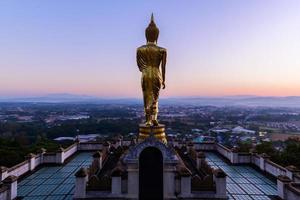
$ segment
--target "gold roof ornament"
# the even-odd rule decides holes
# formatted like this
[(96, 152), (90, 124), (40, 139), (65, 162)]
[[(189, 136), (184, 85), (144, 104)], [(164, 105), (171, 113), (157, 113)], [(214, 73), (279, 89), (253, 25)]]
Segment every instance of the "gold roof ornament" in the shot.
[(151, 20), (148, 26), (145, 31), (145, 35), (147, 40), (147, 42), (153, 42), (157, 43), (157, 41), (159, 34), (159, 30), (156, 25), (154, 21), (154, 17), (152, 12), (151, 19)]

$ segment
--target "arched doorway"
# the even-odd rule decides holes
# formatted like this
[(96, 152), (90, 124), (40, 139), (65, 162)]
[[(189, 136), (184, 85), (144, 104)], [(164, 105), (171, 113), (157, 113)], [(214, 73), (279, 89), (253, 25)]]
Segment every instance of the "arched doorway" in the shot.
[(163, 200), (163, 158), (162, 154), (160, 150), (154, 147), (146, 147), (141, 153), (139, 159), (139, 199), (142, 200)]

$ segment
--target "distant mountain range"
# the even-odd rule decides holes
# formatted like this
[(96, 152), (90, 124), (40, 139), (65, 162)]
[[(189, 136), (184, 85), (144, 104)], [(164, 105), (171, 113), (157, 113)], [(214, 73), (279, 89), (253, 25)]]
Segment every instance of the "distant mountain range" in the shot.
[[(300, 96), (274, 97), (270, 96), (262, 97), (264, 96), (243, 95), (238, 96), (234, 96), (212, 97), (184, 97), (162, 98), (160, 101), (161, 104), (171, 104), (188, 105), (211, 106), (249, 106), (254, 107), (258, 106), (267, 107), (300, 107)], [(0, 97), (0, 102), (29, 103), (85, 103), (108, 104), (142, 104), (142, 100), (137, 98), (103, 98), (91, 96), (84, 95), (80, 95), (68, 94), (62, 93), (64, 94), (50, 94), (45, 96), (35, 97)]]
[(300, 96), (277, 97), (272, 97), (254, 96), (228, 96), (224, 97), (201, 97), (187, 98), (173, 99), (171, 98), (166, 100), (170, 103), (174, 103), (179, 102), (184, 104), (197, 105), (201, 105), (222, 106), (240, 106), (259, 107), (257, 106), (264, 107), (300, 107)]
[(57, 94), (51, 94), (43, 96), (29, 97), (1, 97), (0, 95), (0, 103), (6, 102), (19, 103), (100, 103), (104, 104), (109, 103), (138, 103), (141, 101), (137, 98), (103, 98), (92, 96), (84, 95), (80, 95), (64, 93), (61, 93)]

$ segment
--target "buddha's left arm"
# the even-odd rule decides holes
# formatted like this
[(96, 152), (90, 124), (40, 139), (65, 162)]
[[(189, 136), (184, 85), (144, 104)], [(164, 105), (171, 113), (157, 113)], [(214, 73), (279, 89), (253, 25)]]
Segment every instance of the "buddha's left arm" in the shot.
[(140, 50), (138, 48), (136, 55), (136, 59), (138, 67), (140, 71), (141, 73), (142, 71), (145, 66), (145, 65), (142, 58)]

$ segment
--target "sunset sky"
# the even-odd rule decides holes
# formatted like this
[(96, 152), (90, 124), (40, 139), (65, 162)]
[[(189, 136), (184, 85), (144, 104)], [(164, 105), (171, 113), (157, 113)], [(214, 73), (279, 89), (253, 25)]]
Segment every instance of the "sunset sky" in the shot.
[(300, 96), (300, 0), (251, 0), (247, 1), (229, 0), (196, 0), (192, 1), (158, 0), (105, 1), (79, 0), (36, 0), (0, 1), (0, 96), (36, 96), (54, 93), (65, 93), (82, 94), (103, 97), (141, 97), (140, 76), (135, 60), (136, 48), (145, 43), (144, 31), (148, 24), (152, 11), (160, 31), (159, 45), (168, 49), (166, 84), (166, 90), (162, 91), (163, 97), (192, 96), (253, 95), (270, 96)]

